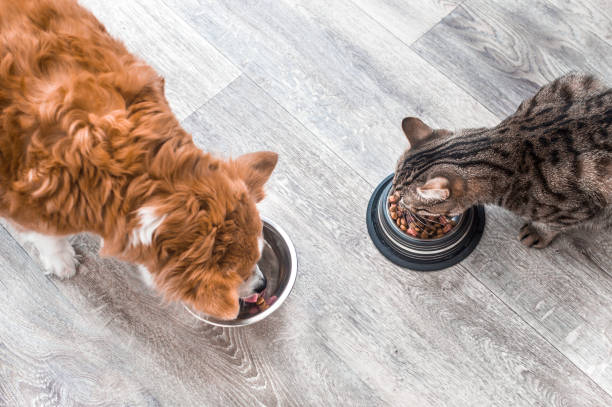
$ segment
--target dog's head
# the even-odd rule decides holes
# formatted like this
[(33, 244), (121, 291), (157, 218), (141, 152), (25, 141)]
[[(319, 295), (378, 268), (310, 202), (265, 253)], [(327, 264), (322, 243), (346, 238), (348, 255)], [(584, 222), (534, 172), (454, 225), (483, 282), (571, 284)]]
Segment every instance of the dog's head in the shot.
[(256, 266), (263, 250), (262, 223), (255, 204), (264, 198), (263, 186), (270, 176), (277, 162), (277, 154), (270, 152), (259, 152), (244, 155), (235, 160), (227, 161), (214, 160), (207, 163), (205, 173), (181, 183), (174, 181), (169, 186), (173, 192), (158, 201), (154, 199), (137, 210), (130, 236), (131, 250), (138, 251), (128, 257), (145, 265), (153, 276), (156, 287), (164, 293), (167, 298), (184, 302), (196, 310), (217, 318), (229, 320), (237, 317), (239, 310), (239, 298), (244, 298), (265, 289), (265, 279)]

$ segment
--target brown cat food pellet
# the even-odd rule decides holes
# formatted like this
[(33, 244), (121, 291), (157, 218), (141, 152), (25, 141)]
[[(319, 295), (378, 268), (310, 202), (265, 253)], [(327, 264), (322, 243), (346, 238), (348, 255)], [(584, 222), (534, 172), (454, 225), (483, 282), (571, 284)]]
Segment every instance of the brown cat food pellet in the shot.
[(445, 216), (418, 216), (414, 215), (409, 211), (398, 206), (399, 198), (399, 194), (396, 192), (388, 198), (389, 205), (388, 208), (390, 216), (402, 232), (414, 237), (421, 239), (435, 239), (440, 238), (452, 230), (456, 223), (453, 219)]
[(259, 296), (256, 302), (256, 305), (259, 307), (260, 311), (263, 311), (270, 307), (269, 306), (266, 302), (263, 296)]

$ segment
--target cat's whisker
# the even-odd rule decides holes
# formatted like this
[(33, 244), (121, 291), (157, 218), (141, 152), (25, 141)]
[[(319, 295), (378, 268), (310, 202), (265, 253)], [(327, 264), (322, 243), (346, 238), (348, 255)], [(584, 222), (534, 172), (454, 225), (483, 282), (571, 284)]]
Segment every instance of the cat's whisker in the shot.
[(419, 216), (420, 215), (415, 214), (414, 216), (420, 220), (423, 224), (430, 223), (436, 223), (439, 225), (443, 225), (443, 223), (436, 220), (430, 219), (424, 219)]
[(411, 218), (415, 223), (419, 223), (421, 226), (426, 227), (428, 222), (415, 213), (411, 212), (408, 212)]

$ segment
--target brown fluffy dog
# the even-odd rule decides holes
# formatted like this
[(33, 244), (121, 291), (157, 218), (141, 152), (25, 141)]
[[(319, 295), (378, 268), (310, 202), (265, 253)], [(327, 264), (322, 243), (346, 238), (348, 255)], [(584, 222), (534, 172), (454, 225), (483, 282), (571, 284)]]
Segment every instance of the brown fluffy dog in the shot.
[(0, 215), (16, 224), (21, 236), (29, 238), (39, 250), (45, 269), (61, 277), (70, 277), (75, 271), (74, 252), (67, 239), (68, 235), (86, 231), (96, 233), (104, 239), (103, 253), (142, 265), (149, 270), (157, 287), (170, 299), (180, 300), (207, 314), (224, 319), (237, 317), (240, 297), (250, 295), (263, 285), (254, 270), (260, 255), (262, 225), (255, 204), (263, 198), (263, 186), (276, 165), (277, 155), (270, 152), (248, 154), (231, 161), (223, 161), (199, 150), (174, 117), (164, 96), (163, 81), (150, 67), (129, 53), (121, 43), (113, 39), (90, 13), (71, 0), (0, 0)]

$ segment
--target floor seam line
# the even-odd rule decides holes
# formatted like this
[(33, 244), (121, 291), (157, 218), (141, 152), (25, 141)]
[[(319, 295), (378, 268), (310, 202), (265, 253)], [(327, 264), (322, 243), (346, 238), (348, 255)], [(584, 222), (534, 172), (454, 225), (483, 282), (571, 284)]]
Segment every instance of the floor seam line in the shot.
[(441, 24), (444, 19), (456, 11), (460, 7), (462, 7), (467, 0), (462, 1), (459, 3), (448, 13), (437, 22), (424, 33), (410, 43), (407, 43), (390, 30), (377, 19), (354, 2), (354, 0), (349, 0), (353, 5), (366, 15), (374, 22), (409, 49), (419, 58), (439, 73), (476, 102), (477, 104), (481, 106), (499, 120), (502, 119), (469, 91), (454, 80), (441, 71), (427, 59), (417, 52), (412, 46), (436, 27)]
[(512, 307), (501, 298), (489, 287), (470, 270), (465, 265), (459, 265), (488, 291), (502, 304), (536, 333), (536, 335), (546, 342), (576, 369), (589, 379), (589, 381), (604, 393), (612, 398), (612, 394), (600, 386), (590, 375), (577, 365), (563, 352), (549, 340), (537, 329), (530, 323), (526, 320)]
[(234, 83), (244, 76), (245, 76), (245, 72), (239, 71), (242, 73), (235, 78), (217, 92), (216, 91), (213, 95), (209, 97), (201, 104), (186, 116), (178, 122), (183, 123), (189, 119), (189, 118), (195, 114), (201, 109), (207, 105), (214, 99), (223, 92), (227, 89)]

